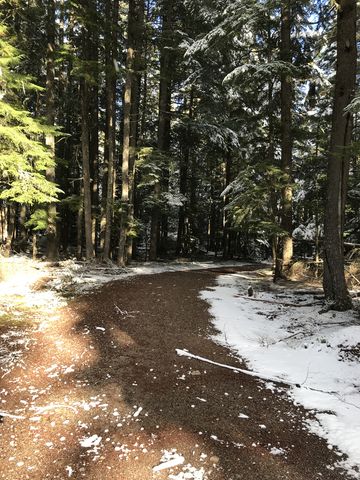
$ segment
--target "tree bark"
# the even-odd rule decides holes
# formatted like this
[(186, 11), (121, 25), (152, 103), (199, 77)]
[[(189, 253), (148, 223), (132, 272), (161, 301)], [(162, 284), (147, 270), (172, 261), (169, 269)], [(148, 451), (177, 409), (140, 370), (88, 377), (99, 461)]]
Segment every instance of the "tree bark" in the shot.
[[(134, 81), (132, 89), (133, 99), (131, 106), (130, 144), (129, 169), (129, 199), (128, 222), (128, 234), (132, 228), (134, 231), (135, 211), (134, 203), (135, 201), (135, 185), (136, 163), (136, 152), (138, 136), (139, 115), (140, 93), (140, 87), (141, 79), (139, 73), (141, 69), (139, 56), (135, 60), (135, 70)], [(134, 239), (133, 233), (127, 237), (126, 254), (127, 263), (130, 263), (133, 255)]]
[(4, 255), (5, 257), (9, 257), (11, 253), (15, 231), (16, 211), (15, 205), (13, 203), (9, 203), (7, 209), (7, 234), (6, 241), (4, 247)]
[(98, 250), (99, 214), (99, 83), (100, 79), (99, 72), (99, 32), (96, 26), (99, 20), (99, 16), (97, 10), (96, 2), (90, 1), (89, 8), (91, 12), (92, 22), (89, 26), (89, 45), (88, 43), (89, 59), (93, 78), (89, 87), (89, 153), (90, 171), (91, 193), (92, 215), (92, 240), (95, 256)]
[[(159, 95), (158, 138), (158, 150), (165, 156), (169, 154), (170, 146), (171, 120), (171, 95), (172, 73), (172, 63), (173, 52), (171, 52), (172, 40), (171, 21), (173, 20), (171, 0), (164, 0), (161, 13), (162, 19), (162, 35), (160, 53), (160, 72)], [(151, 227), (150, 260), (156, 260), (159, 248), (158, 243), (160, 235), (160, 227), (161, 213), (159, 205), (155, 204), (152, 214)], [(163, 178), (158, 180), (154, 188), (155, 203), (159, 203), (161, 192), (161, 180), (162, 180), (164, 190), (168, 190), (169, 186), (169, 175), (168, 168), (164, 167)], [(163, 216), (162, 222), (163, 226), (163, 234), (162, 249), (166, 252), (167, 234), (167, 217)]]
[(108, 23), (105, 34), (106, 36), (106, 53), (106, 116), (105, 145), (105, 163), (107, 167), (106, 178), (104, 185), (106, 193), (105, 199), (104, 218), (104, 238), (103, 259), (110, 259), (111, 241), (111, 234), (113, 210), (114, 177), (115, 141), (116, 117), (116, 74), (115, 63), (117, 55), (118, 19), (119, 1), (112, 2), (111, 0), (107, 0), (106, 7), (106, 16)]
[(142, 72), (145, 68), (143, 55), (144, 45), (144, 22), (145, 16), (144, 1), (140, 0), (137, 7), (134, 29), (136, 33), (134, 37), (135, 54), (134, 61), (134, 70), (132, 90), (130, 133), (129, 177), (129, 199), (128, 222), (128, 234), (126, 248), (126, 255), (127, 263), (131, 262), (134, 253), (135, 217), (135, 194), (136, 158), (136, 151), (138, 143), (140, 119), (140, 104)]
[(7, 214), (7, 209), (5, 201), (0, 201), (0, 230), (1, 234), (0, 243), (1, 245), (5, 243), (5, 240), (7, 236), (7, 217), (6, 212)]
[(83, 259), (82, 258), (83, 242), (83, 237), (84, 207), (83, 209), (84, 201), (83, 202), (84, 193), (83, 184), (81, 184), (80, 189), (79, 195), (80, 199), (80, 203), (76, 219), (76, 258), (79, 260)]
[[(185, 254), (186, 232), (185, 224), (186, 218), (186, 204), (182, 204), (179, 208), (178, 229), (177, 236), (177, 240), (176, 255)], [(186, 147), (180, 158), (180, 182), (179, 186), (180, 194), (184, 197), (186, 196), (187, 192), (188, 173), (190, 152), (190, 147), (186, 146)]]
[[(46, 118), (48, 125), (54, 126), (55, 122), (55, 5), (54, 0), (48, 0), (47, 23), (47, 47), (46, 70)], [(51, 203), (48, 207), (47, 244), (46, 257), (51, 261), (57, 260), (58, 255), (57, 215), (57, 208), (55, 203)], [(55, 139), (54, 135), (50, 133), (46, 135), (45, 142), (50, 151), (55, 163)], [(48, 168), (46, 172), (46, 177), (48, 181), (55, 182), (55, 165)]]
[[(190, 164), (191, 148), (192, 148), (191, 131), (190, 126), (187, 126), (185, 132), (185, 138), (182, 143), (184, 144), (180, 158), (180, 194), (184, 197), (186, 197), (188, 190), (188, 177)], [(176, 254), (178, 255), (183, 254), (188, 255), (190, 246), (189, 243), (189, 228), (187, 214), (188, 216), (188, 205), (186, 203), (180, 206), (179, 213), (177, 239)], [(188, 105), (188, 111), (189, 120), (192, 120), (193, 116), (194, 98), (194, 92), (191, 88)], [(185, 110), (187, 107), (185, 104)]]
[[(279, 240), (279, 252), (276, 260), (275, 279), (283, 277), (291, 262), (293, 254), (292, 227), (292, 200), (293, 196), (292, 187), (292, 149), (293, 145), (292, 132), (292, 107), (293, 93), (292, 80), (291, 76), (288, 72), (284, 71), (281, 76), (281, 166), (284, 177), (285, 183), (282, 193), (282, 204), (281, 221), (280, 225), (284, 233)], [(281, 46), (280, 57), (282, 61), (287, 63), (288, 67), (292, 62), (291, 45), (291, 0), (283, 0), (281, 7)]]
[[(223, 212), (223, 259), (226, 260), (230, 258), (231, 254), (231, 235), (230, 228), (231, 218), (226, 208), (229, 203), (229, 197), (225, 195), (224, 199)], [(226, 155), (225, 162), (225, 184), (224, 189), (229, 186), (232, 180), (231, 172), (232, 168), (232, 158), (230, 150)]]
[[(118, 264), (122, 267), (126, 266), (126, 253), (125, 248), (127, 236), (127, 220), (129, 204), (129, 167), (130, 145), (130, 122), (131, 106), (132, 84), (132, 79), (133, 73), (131, 69), (132, 67), (134, 53), (133, 49), (129, 47), (127, 53), (127, 66), (128, 70), (126, 76), (124, 100), (124, 115), (123, 130), (124, 134), (123, 141), (122, 164), (122, 183), (121, 206), (120, 233), (118, 259)], [(130, 4), (134, 2), (130, 0)]]
[[(63, 132), (70, 134), (67, 138), (58, 143), (56, 150), (57, 156), (62, 160), (56, 164), (56, 179), (59, 186), (63, 192), (63, 198), (79, 194), (75, 190), (71, 178), (75, 169), (74, 165), (77, 154), (74, 154), (74, 144), (78, 144), (77, 135), (71, 135), (75, 122), (77, 125), (78, 111), (74, 107), (74, 94), (78, 97), (78, 91), (75, 92), (74, 84), (78, 82), (71, 74), (73, 67), (73, 57), (63, 58), (60, 62), (56, 64), (58, 76), (56, 83), (56, 92), (62, 107), (56, 110), (57, 118), (57, 124), (61, 126)], [(67, 255), (69, 245), (77, 240), (72, 237), (75, 218), (74, 212), (65, 203), (61, 202), (58, 206), (59, 219), (57, 223), (57, 243), (63, 254)], [(68, 38), (70, 42), (73, 35), (74, 27), (72, 20), (70, 19), (68, 10), (69, 6), (65, 0), (60, 0), (56, 3), (58, 11), (57, 36), (59, 45), (63, 45)]]
[(356, 77), (357, 52), (356, 45), (356, 0), (339, 0), (337, 4), (337, 60), (333, 112), (328, 167), (328, 183), (324, 230), (324, 276), (323, 283), (326, 300), (332, 303), (332, 309), (343, 311), (352, 308), (352, 303), (346, 285), (344, 270), (344, 230), (345, 208), (349, 170), (350, 154), (349, 147), (351, 143), (353, 118), (350, 112), (343, 112), (354, 96)]
[[(151, 42), (149, 36), (144, 34), (143, 51), (143, 57), (142, 61), (143, 65), (143, 70), (141, 92), (141, 99), (140, 103), (141, 109), (141, 118), (139, 118), (139, 138), (141, 143), (144, 144), (147, 127), (148, 117), (148, 99), (149, 95), (148, 88), (148, 73), (149, 61), (151, 58)], [(145, 22), (147, 26), (151, 20), (151, 0), (145, 0)]]
[(125, 266), (127, 263), (127, 244), (129, 229), (130, 199), (130, 192), (134, 166), (135, 157), (134, 146), (136, 143), (132, 137), (135, 133), (137, 129), (132, 120), (131, 115), (136, 109), (135, 103), (138, 98), (135, 82), (138, 82), (138, 73), (137, 69), (139, 62), (144, 14), (144, 4), (143, 0), (129, 0), (128, 23), (128, 41), (126, 65), (127, 70), (126, 75), (124, 98), (123, 144), (122, 163), (122, 190), (121, 201), (122, 207), (120, 222), (120, 233), (118, 257), (118, 262), (119, 266)]
[(27, 207), (24, 203), (19, 206), (18, 226), (19, 230), (18, 241), (20, 251), (26, 251), (28, 237), (27, 236), (26, 222), (27, 218)]
[(89, 99), (88, 84), (86, 78), (81, 78), (81, 108), (82, 130), (81, 140), (82, 150), (82, 164), (83, 186), (84, 223), (85, 229), (85, 239), (86, 259), (89, 260), (94, 257), (94, 251), (92, 231), (92, 217), (91, 194), (90, 162), (90, 145), (89, 110)]

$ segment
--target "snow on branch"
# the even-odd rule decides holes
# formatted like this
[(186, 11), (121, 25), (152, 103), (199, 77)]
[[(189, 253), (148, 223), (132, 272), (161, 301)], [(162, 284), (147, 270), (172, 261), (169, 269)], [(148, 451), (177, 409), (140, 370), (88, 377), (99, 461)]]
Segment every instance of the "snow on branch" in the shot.
[(294, 74), (295, 70), (294, 66), (287, 62), (278, 60), (272, 62), (256, 64), (252, 63), (247, 63), (240, 66), (236, 68), (232, 71), (224, 78), (223, 83), (225, 84), (235, 80), (240, 76), (246, 74), (250, 74), (253, 76), (257, 76), (261, 78), (265, 76), (271, 76), (271, 77), (285, 73)]

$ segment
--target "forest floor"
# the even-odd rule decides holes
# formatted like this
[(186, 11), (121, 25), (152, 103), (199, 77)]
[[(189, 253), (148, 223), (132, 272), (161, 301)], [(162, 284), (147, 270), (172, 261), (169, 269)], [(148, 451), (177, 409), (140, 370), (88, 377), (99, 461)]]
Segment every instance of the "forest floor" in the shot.
[[(8, 480), (39, 479), (153, 480), (336, 480), (347, 477), (347, 473), (335, 466), (342, 454), (308, 429), (308, 423), (317, 416), (315, 410), (307, 411), (287, 395), (287, 384), (265, 382), (249, 375), (183, 355), (183, 349), (217, 363), (241, 369), (249, 368), (224, 341), (213, 341), (221, 332), (209, 312), (209, 299), (204, 298), (207, 292), (216, 299), (219, 280), (260, 268), (251, 266), (211, 268), (207, 269), (126, 277), (122, 281), (111, 282), (91, 293), (78, 296), (66, 303), (52, 294), (41, 275), (29, 269), (28, 282), (36, 280), (37, 290), (24, 305), (28, 286), (14, 294), (3, 288), (0, 299), (0, 402), (0, 478)], [(241, 296), (236, 300), (242, 304), (246, 301)]]

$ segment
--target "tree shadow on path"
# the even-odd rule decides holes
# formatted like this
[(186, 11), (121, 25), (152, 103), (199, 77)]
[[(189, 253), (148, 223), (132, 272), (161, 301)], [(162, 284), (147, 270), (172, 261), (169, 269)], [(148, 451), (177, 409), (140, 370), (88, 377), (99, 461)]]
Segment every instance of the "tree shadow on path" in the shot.
[(152, 474), (151, 466), (158, 464), (163, 450), (175, 449), (196, 469), (204, 468), (210, 479), (228, 480), (321, 479), (336, 480), (340, 474), (327, 467), (339, 458), (328, 449), (325, 442), (307, 432), (304, 423), (309, 417), (302, 409), (293, 405), (279, 392), (267, 390), (264, 384), (246, 376), (175, 355), (177, 348), (185, 348), (196, 354), (223, 363), (242, 366), (229, 349), (216, 344), (209, 338), (216, 333), (209, 320), (208, 305), (198, 297), (199, 291), (214, 284), (218, 271), (198, 271), (137, 277), (109, 285), (93, 295), (78, 300), (73, 306), (82, 319), (75, 325), (78, 332), (91, 328), (93, 342), (98, 355), (98, 362), (82, 373), (94, 382), (99, 391), (108, 389), (110, 384), (122, 394), (118, 398), (119, 410), (127, 405), (129, 420), (117, 434), (124, 441), (129, 434), (138, 434), (138, 445), (143, 445), (144, 452), (135, 447), (129, 457), (145, 467), (143, 474), (123, 478), (168, 478), (168, 474)]
[[(309, 414), (292, 404), (277, 387), (272, 393), (263, 383), (253, 378), (192, 359), (177, 356), (176, 348), (185, 348), (193, 353), (221, 363), (244, 367), (229, 349), (215, 343), (210, 337), (217, 333), (211, 323), (207, 304), (199, 298), (199, 292), (214, 285), (219, 270), (209, 270), (133, 277), (109, 284), (94, 293), (76, 299), (64, 310), (61, 321), (43, 333), (42, 340), (26, 359), (30, 371), (8, 379), (8, 392), (15, 381), (12, 405), (13, 411), (26, 400), (24, 410), (35, 417), (21, 421), (6, 421), (0, 430), (4, 447), (0, 460), (1, 470), (0, 478), (8, 480), (80, 479), (109, 480), (192, 480), (317, 480), (339, 480), (340, 472), (331, 467), (339, 457), (327, 448), (326, 442), (307, 432), (303, 422), (309, 419)], [(155, 473), (152, 468), (166, 460), (183, 458), (183, 465)], [(35, 414), (31, 409), (35, 405), (50, 405), (50, 410)], [(12, 441), (17, 456), (11, 457)], [(220, 273), (227, 274), (233, 272), (226, 269)]]

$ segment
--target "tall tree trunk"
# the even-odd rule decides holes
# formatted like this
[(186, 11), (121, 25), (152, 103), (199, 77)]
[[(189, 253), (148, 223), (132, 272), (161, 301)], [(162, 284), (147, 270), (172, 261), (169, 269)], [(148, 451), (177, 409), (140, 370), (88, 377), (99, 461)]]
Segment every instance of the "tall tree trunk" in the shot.
[(86, 259), (90, 261), (95, 255), (93, 239), (93, 225), (92, 204), (91, 155), (94, 153), (90, 150), (93, 145), (91, 143), (91, 135), (93, 127), (91, 124), (92, 115), (91, 114), (91, 105), (92, 101), (90, 94), (92, 90), (90, 81), (88, 76), (91, 71), (89, 68), (94, 65), (91, 62), (93, 55), (92, 49), (93, 45), (92, 31), (93, 27), (90, 16), (93, 17), (96, 10), (95, 3), (83, 0), (81, 2), (83, 9), (82, 46), (82, 60), (84, 63), (84, 70), (80, 82), (81, 110), (81, 124), (82, 128), (81, 135), (82, 166), (83, 188), (84, 225), (85, 235), (85, 243)]
[(0, 233), (1, 231), (0, 240), (0, 244), (4, 244), (7, 236), (7, 209), (5, 201), (1, 200), (3, 201), (0, 201)]
[(117, 54), (118, 21), (119, 1), (112, 2), (111, 0), (107, 0), (106, 5), (106, 16), (108, 22), (105, 34), (106, 42), (105, 49), (106, 47), (106, 119), (105, 142), (105, 163), (107, 167), (106, 178), (104, 185), (106, 193), (105, 200), (106, 204), (104, 210), (105, 214), (104, 219), (104, 238), (103, 259), (110, 259), (111, 236), (112, 218), (113, 214), (114, 170), (115, 148), (116, 109), (116, 72), (115, 65)]
[[(230, 228), (230, 217), (229, 212), (225, 209), (229, 203), (229, 197), (225, 195), (224, 199), (223, 212), (223, 259), (226, 260), (230, 258), (231, 254), (231, 238), (230, 233), (231, 235)], [(231, 153), (230, 151), (226, 153), (225, 166), (225, 184), (224, 189), (229, 186), (232, 180), (231, 174), (232, 166), (232, 160)]]
[(128, 233), (132, 230), (131, 234), (127, 238), (126, 253), (127, 263), (130, 263), (134, 253), (133, 249), (134, 247), (135, 199), (135, 186), (136, 164), (136, 150), (139, 136), (140, 112), (141, 80), (141, 73), (145, 68), (143, 56), (144, 42), (144, 22), (145, 16), (144, 5), (144, 1), (140, 0), (137, 7), (136, 22), (135, 48), (134, 69), (132, 92), (131, 112), (130, 133), (129, 177), (129, 190)]
[[(129, 203), (129, 168), (130, 146), (130, 121), (131, 107), (132, 85), (132, 75), (133, 77), (132, 67), (134, 52), (132, 48), (128, 47), (127, 56), (127, 69), (124, 99), (124, 114), (123, 129), (124, 133), (123, 140), (122, 165), (122, 173), (121, 208), (120, 229), (120, 233), (118, 257), (118, 264), (122, 267), (126, 266), (126, 253), (125, 248), (127, 236), (127, 227)], [(130, 5), (134, 2), (130, 0)]]
[[(276, 149), (275, 144), (275, 126), (274, 103), (274, 79), (269, 79), (268, 84), (268, 90), (267, 94), (268, 98), (267, 112), (268, 118), (268, 146), (267, 161), (270, 166), (276, 166), (275, 153)], [(269, 11), (267, 30), (267, 59), (269, 63), (273, 61), (273, 57), (274, 49), (272, 43), (272, 24), (271, 15)], [(279, 215), (278, 206), (278, 194), (274, 189), (270, 195), (270, 203), (271, 221), (275, 224), (277, 223)], [(274, 273), (277, 263), (278, 245), (278, 235), (273, 232), (271, 239), (272, 266)]]
[[(184, 202), (179, 209), (177, 240), (176, 253), (177, 255), (184, 254), (185, 246), (185, 237), (186, 231), (185, 227), (186, 215), (186, 205)], [(180, 158), (180, 183), (179, 185), (180, 193), (184, 198), (187, 192), (188, 170), (189, 165), (190, 149), (186, 147)]]
[[(97, 145), (97, 127), (92, 124), (97, 122), (94, 118), (93, 108), (94, 100), (91, 96), (95, 87), (96, 93), (96, 70), (97, 66), (94, 60), (94, 53), (96, 59), (96, 39), (94, 42), (94, 26), (97, 17), (96, 2), (93, 0), (81, 0), (81, 4), (83, 12), (83, 21), (81, 39), (81, 59), (84, 64), (80, 85), (81, 109), (81, 124), (82, 128), (81, 133), (82, 167), (83, 187), (83, 198), (86, 259), (89, 260), (95, 257), (93, 227), (92, 203), (93, 197), (91, 173), (95, 173), (93, 168), (96, 155)], [(96, 128), (96, 134), (94, 137), (94, 128)], [(92, 75), (91, 80), (88, 75)]]
[(139, 110), (135, 104), (138, 98), (137, 89), (139, 61), (144, 14), (144, 0), (129, 0), (128, 23), (128, 41), (126, 65), (126, 77), (124, 97), (123, 145), (122, 164), (122, 184), (121, 205), (120, 233), (118, 259), (118, 264), (124, 267), (127, 263), (127, 242), (129, 231), (129, 224), (131, 184), (133, 180), (132, 172), (134, 168), (135, 154), (134, 147), (136, 143), (135, 137), (137, 129), (132, 121), (131, 114)]
[[(141, 108), (141, 120), (139, 117), (139, 138), (142, 144), (145, 144), (145, 139), (147, 127), (148, 109), (148, 71), (149, 61), (151, 57), (151, 44), (149, 36), (144, 29), (143, 56), (143, 73), (142, 77), (141, 98), (140, 104)], [(151, 0), (145, 0), (145, 24), (148, 25), (151, 20)]]
[(337, 4), (337, 60), (334, 99), (328, 169), (328, 184), (324, 231), (324, 277), (323, 284), (326, 299), (332, 303), (332, 308), (342, 311), (351, 308), (352, 304), (346, 285), (344, 271), (344, 224), (350, 154), (349, 147), (351, 143), (353, 119), (350, 112), (345, 113), (344, 110), (352, 100), (354, 93), (356, 78), (357, 51), (356, 46), (356, 0), (339, 0)]
[[(293, 254), (292, 227), (292, 200), (293, 196), (292, 187), (292, 148), (293, 144), (292, 133), (292, 102), (293, 92), (291, 75), (286, 71), (281, 74), (281, 166), (285, 180), (285, 185), (282, 192), (281, 228), (285, 232), (279, 240), (279, 246), (280, 250), (277, 257), (275, 275), (275, 279), (283, 277), (289, 267)], [(280, 56), (282, 61), (290, 65), (292, 61), (291, 46), (291, 0), (283, 0), (281, 8), (281, 47)]]
[(91, 185), (92, 220), (92, 241), (96, 255), (98, 247), (99, 214), (99, 119), (98, 104), (99, 98), (98, 85), (91, 87), (90, 118), (90, 133), (89, 154)]
[[(190, 163), (190, 159), (192, 143), (191, 138), (191, 131), (190, 126), (187, 126), (185, 136), (183, 140), (183, 146), (180, 158), (180, 194), (184, 197), (186, 197), (188, 188), (188, 174)], [(187, 236), (188, 230), (186, 223), (187, 221), (187, 214), (188, 206), (185, 202), (179, 209), (178, 229), (177, 236), (177, 240), (176, 255), (187, 254), (189, 248)], [(188, 113), (189, 119), (190, 121), (193, 117), (194, 92), (191, 88), (188, 106)]]
[[(55, 124), (55, 0), (48, 0), (47, 7), (47, 47), (46, 70), (46, 119), (48, 124), (52, 126)], [(47, 245), (47, 249), (46, 253), (48, 260), (53, 261), (58, 257), (57, 219), (57, 211), (56, 204), (53, 203), (48, 206)], [(55, 138), (53, 134), (48, 133), (45, 140), (48, 147), (51, 151), (55, 163)], [(55, 183), (55, 166), (49, 167), (46, 172), (46, 179)]]
[[(60, 188), (64, 193), (65, 198), (78, 193), (74, 191), (74, 185), (71, 181), (75, 160), (77, 157), (73, 150), (73, 145), (78, 143), (77, 135), (72, 135), (73, 130), (74, 120), (78, 122), (78, 111), (74, 107), (74, 85), (77, 80), (71, 74), (73, 67), (73, 57), (65, 58), (63, 57), (61, 62), (57, 64), (58, 79), (56, 83), (56, 90), (58, 97), (58, 103), (62, 107), (57, 109), (57, 123), (65, 133), (70, 135), (57, 145), (56, 153), (62, 160), (56, 164), (56, 179)], [(66, 256), (68, 252), (68, 248), (72, 242), (72, 231), (74, 224), (75, 216), (73, 212), (66, 203), (60, 202), (58, 207), (61, 220), (57, 223), (57, 230), (58, 246)], [(61, 0), (57, 3), (59, 17), (57, 27), (57, 32), (58, 44), (62, 45), (68, 41), (70, 42), (73, 34), (74, 26), (69, 16), (68, 10), (69, 6), (65, 0)], [(79, 93), (76, 89), (76, 97)]]
[(33, 260), (36, 260), (38, 251), (37, 248), (37, 237), (36, 232), (33, 232), (32, 237), (32, 256)]
[(27, 214), (27, 207), (25, 204), (21, 204), (19, 210), (18, 226), (19, 228), (19, 244), (20, 250), (25, 252), (27, 248), (27, 239), (28, 239), (26, 226)]
[[(134, 228), (134, 223), (135, 219), (134, 214), (135, 210), (134, 206), (135, 196), (135, 184), (136, 162), (136, 151), (138, 135), (139, 114), (140, 94), (140, 87), (141, 79), (138, 73), (141, 69), (139, 64), (139, 60), (138, 56), (135, 61), (135, 68), (134, 83), (132, 89), (132, 96), (133, 98), (131, 106), (130, 144), (129, 169), (129, 200), (128, 223), (129, 230)], [(126, 253), (127, 263), (130, 263), (133, 255), (133, 233), (127, 237)]]
[[(92, 28), (91, 30), (89, 47), (90, 61), (93, 67), (93, 83), (89, 88), (89, 108), (90, 112), (89, 131), (90, 138), (89, 143), (89, 159), (90, 165), (91, 187), (92, 217), (92, 242), (96, 253), (98, 245), (99, 209), (99, 71), (98, 67), (99, 57), (99, 42), (97, 29)], [(93, 8), (93, 15), (95, 20), (98, 18), (95, 5)]]
[[(171, 50), (172, 43), (172, 25), (173, 17), (171, 1), (165, 0), (162, 5), (162, 33), (160, 59), (159, 107), (158, 128), (158, 149), (164, 156), (169, 155), (170, 145), (171, 119), (171, 96), (172, 70), (173, 63), (172, 60), (174, 54)], [(150, 260), (154, 260), (157, 258), (160, 227), (161, 213), (158, 203), (153, 209), (151, 223), (151, 231)], [(163, 226), (163, 250), (166, 250), (167, 236), (167, 217), (163, 216), (162, 222)], [(163, 174), (163, 186), (164, 190), (168, 190), (169, 186), (169, 175), (168, 168), (165, 168)], [(155, 198), (157, 202), (160, 200), (161, 188), (161, 179), (155, 184)]]
[(84, 200), (83, 202), (84, 193), (83, 184), (81, 184), (80, 189), (79, 195), (80, 199), (80, 203), (76, 219), (76, 258), (80, 261), (82, 257), (83, 241), (83, 233), (84, 211)]
[(9, 257), (12, 249), (12, 247), (15, 232), (16, 210), (15, 206), (13, 203), (9, 203), (7, 209), (7, 234), (6, 241), (4, 247), (4, 256)]
[(84, 215), (85, 237), (86, 259), (89, 260), (94, 257), (94, 250), (92, 232), (92, 217), (91, 194), (90, 162), (90, 138), (89, 115), (89, 90), (86, 78), (81, 78), (81, 110), (82, 132), (81, 136), (82, 154), (83, 197)]
[(209, 216), (208, 235), (208, 251), (215, 252), (215, 256), (217, 256), (216, 231), (217, 233), (217, 212), (215, 195), (214, 190), (214, 185), (216, 180), (213, 175), (211, 175), (210, 198), (211, 203), (210, 208)]

